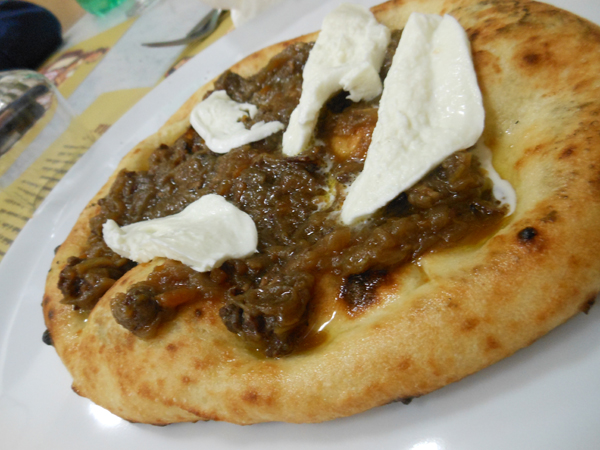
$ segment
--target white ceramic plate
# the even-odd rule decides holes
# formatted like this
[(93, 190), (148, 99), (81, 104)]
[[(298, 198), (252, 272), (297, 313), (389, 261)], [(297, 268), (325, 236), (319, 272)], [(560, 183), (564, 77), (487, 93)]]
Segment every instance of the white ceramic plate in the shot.
[[(593, 308), (588, 316), (580, 315), (514, 356), (459, 382), (405, 405), (392, 404), (353, 417), (315, 425), (266, 424), (244, 427), (221, 423), (180, 424), (161, 428), (127, 423), (70, 391), (71, 379), (52, 348), (44, 345), (41, 340), (44, 327), (40, 304), (46, 275), (55, 247), (63, 241), (82, 208), (106, 180), (121, 157), (135, 144), (158, 128), (194, 90), (244, 56), (268, 44), (318, 29), (323, 17), (338, 1), (304, 0), (285, 2), (227, 36), (199, 55), (150, 93), (105, 134), (63, 179), (23, 230), (0, 265), (0, 447), (8, 449), (54, 449), (83, 448), (87, 450), (112, 448), (175, 449), (209, 448), (221, 450), (243, 448), (278, 449), (321, 449), (386, 448), (419, 450), (482, 449), (584, 449), (600, 448), (599, 408), (600, 392), (600, 307)], [(595, 0), (553, 0), (555, 4), (600, 24), (600, 4)], [(376, 1), (362, 0), (367, 6)]]

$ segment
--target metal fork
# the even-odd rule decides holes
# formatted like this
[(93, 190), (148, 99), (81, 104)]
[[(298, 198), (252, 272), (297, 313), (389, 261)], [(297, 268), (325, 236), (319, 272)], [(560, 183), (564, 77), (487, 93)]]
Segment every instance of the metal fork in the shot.
[(162, 42), (148, 43), (141, 44), (148, 47), (161, 47), (187, 44), (196, 40), (207, 38), (216, 28), (228, 12), (227, 10), (213, 9), (206, 15), (200, 21), (185, 37), (175, 40)]

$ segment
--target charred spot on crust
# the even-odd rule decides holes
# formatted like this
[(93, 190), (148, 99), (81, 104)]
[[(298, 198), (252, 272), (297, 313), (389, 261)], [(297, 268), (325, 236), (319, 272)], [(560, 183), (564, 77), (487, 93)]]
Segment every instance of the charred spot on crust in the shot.
[(530, 65), (534, 65), (539, 63), (541, 59), (541, 55), (536, 53), (529, 53), (523, 56), (523, 60), (526, 64)]
[(418, 396), (410, 396), (406, 397), (400, 397), (391, 401), (390, 403), (401, 403), (405, 405), (409, 405), (414, 399), (418, 398)]
[(166, 350), (171, 353), (173, 353), (177, 352), (178, 348), (178, 346), (177, 345), (173, 343), (169, 343), (166, 347)]
[(370, 270), (363, 273), (348, 276), (342, 286), (340, 293), (340, 298), (344, 300), (348, 305), (352, 312), (357, 312), (362, 309), (371, 305), (376, 301), (376, 288), (384, 281), (387, 274), (387, 270)]
[(491, 351), (499, 349), (502, 347), (501, 343), (493, 336), (487, 336), (486, 341), (485, 339), (486, 345), (486, 350)]
[(469, 319), (465, 319), (461, 326), (461, 330), (465, 331), (469, 331), (474, 329), (475, 328), (479, 325), (480, 321), (478, 318), (467, 318)]
[(568, 157), (572, 155), (574, 152), (576, 148), (575, 146), (569, 146), (562, 151), (559, 157), (559, 159), (563, 159)]
[(242, 400), (248, 403), (253, 404), (257, 404), (259, 399), (259, 395), (256, 391), (252, 390), (247, 390), (242, 396)]
[(588, 314), (591, 309), (594, 305), (596, 301), (597, 295), (594, 295), (584, 302), (580, 309), (584, 314)]
[(47, 345), (52, 346), (54, 345), (50, 332), (47, 328), (43, 333), (42, 337), (42, 341)]
[(528, 242), (534, 239), (538, 234), (537, 230), (535, 228), (531, 227), (526, 227), (518, 233), (518, 239), (522, 242)]
[(556, 221), (558, 217), (558, 212), (555, 210), (553, 210), (541, 219), (542, 222), (547, 223), (552, 223)]

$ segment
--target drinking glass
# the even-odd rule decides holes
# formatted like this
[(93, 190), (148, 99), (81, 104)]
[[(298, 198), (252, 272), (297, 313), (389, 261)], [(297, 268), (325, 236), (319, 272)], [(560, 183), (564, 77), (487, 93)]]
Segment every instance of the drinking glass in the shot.
[(53, 186), (79, 157), (94, 141), (92, 133), (82, 125), (70, 106), (50, 81), (38, 72), (28, 70), (0, 71), (0, 193), (5, 196), (9, 192), (20, 197), (32, 212)]

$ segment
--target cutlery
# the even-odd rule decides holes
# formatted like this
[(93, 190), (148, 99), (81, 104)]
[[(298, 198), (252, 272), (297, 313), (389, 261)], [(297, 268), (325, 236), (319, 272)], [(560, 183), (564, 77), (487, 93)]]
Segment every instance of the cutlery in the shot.
[(194, 41), (207, 38), (223, 20), (228, 12), (227, 10), (213, 9), (206, 15), (200, 21), (185, 37), (178, 39), (169, 41), (149, 43), (143, 43), (142, 45), (149, 47), (162, 47), (169, 46), (184, 45)]

